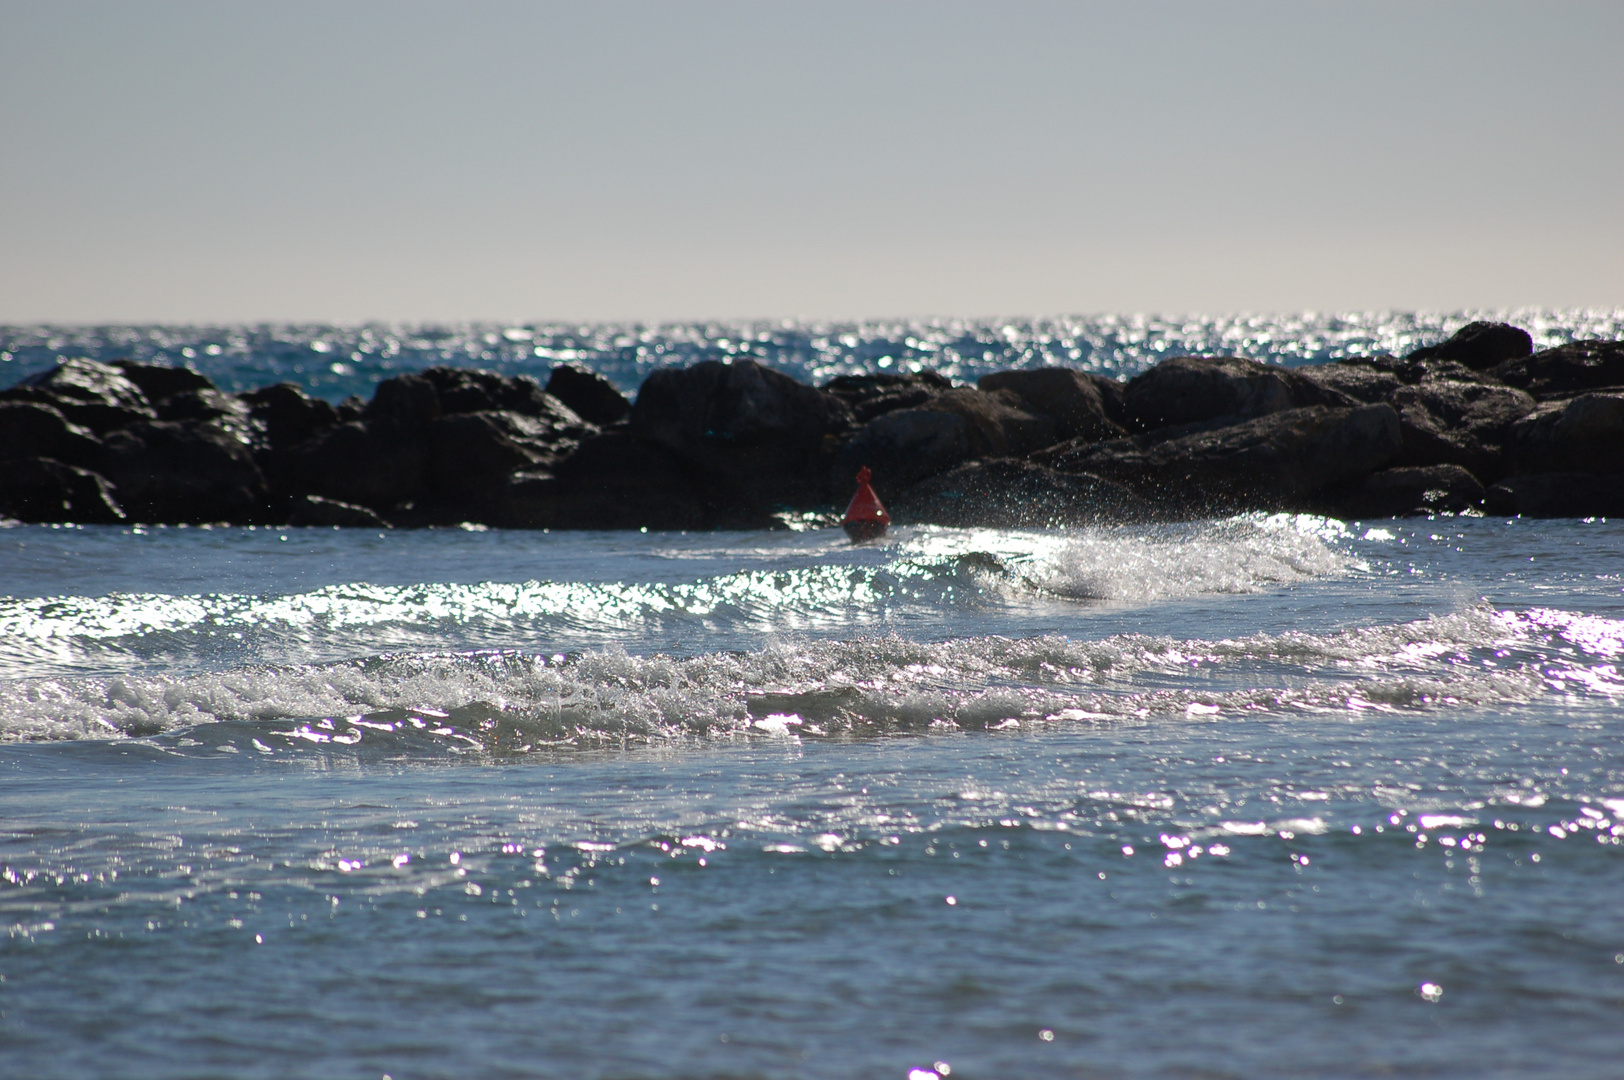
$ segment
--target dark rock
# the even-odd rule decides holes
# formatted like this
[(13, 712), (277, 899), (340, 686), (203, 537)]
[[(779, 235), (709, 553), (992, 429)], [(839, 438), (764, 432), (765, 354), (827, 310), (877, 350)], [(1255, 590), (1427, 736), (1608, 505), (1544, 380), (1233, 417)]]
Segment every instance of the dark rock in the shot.
[(229, 432), (233, 437), (246, 444), (252, 445), (263, 442), (262, 427), (254, 423), (248, 405), (236, 397), (212, 388), (206, 388), (179, 392), (166, 397), (157, 404), (158, 419), (169, 421), (208, 421)]
[(1404, 445), (1395, 464), (1400, 466), (1461, 465), (1479, 477), (1495, 480), (1507, 472), (1505, 453), (1515, 423), (1534, 410), (1536, 403), (1529, 394), (1509, 387), (1449, 381), (1427, 380), (1416, 386), (1399, 387), (1390, 399), (1402, 418)]
[(1503, 383), (1524, 389), (1539, 399), (1567, 396), (1601, 388), (1624, 387), (1624, 341), (1587, 340), (1570, 343), (1525, 357), (1506, 361), (1496, 367), (1492, 373)]
[(329, 499), (368, 507), (390, 520), (428, 496), (428, 439), (425, 431), (413, 437), (382, 433), (368, 424), (350, 421), (335, 426), (277, 456), (273, 478), (279, 491), (314, 494)]
[(347, 423), (361, 419), (365, 412), (367, 402), (358, 395), (351, 395), (334, 406), (340, 423)]
[(1089, 377), (1100, 394), (1106, 417), (1113, 423), (1127, 431), (1131, 426), (1126, 404), (1126, 383), (1112, 378), (1090, 374)]
[(1583, 394), (1566, 402), (1549, 403), (1524, 418), (1515, 426), (1512, 452), (1520, 472), (1551, 472), (1624, 473), (1624, 394)]
[(831, 468), (831, 488), (838, 493), (842, 486), (851, 486), (858, 469), (865, 466), (873, 472), (873, 484), (882, 501), (929, 476), (949, 470), (971, 457), (967, 422), (960, 416), (951, 412), (912, 408), (887, 413), (867, 423), (841, 447)]
[(1297, 373), (1321, 386), (1345, 395), (1357, 401), (1373, 404), (1389, 400), (1392, 394), (1407, 381), (1420, 381), (1401, 379), (1392, 365), (1383, 364), (1363, 358), (1357, 358), (1294, 369)]
[(444, 416), (431, 425), (428, 437), (430, 499), (446, 511), (438, 516), (489, 523), (503, 515), (502, 505), (509, 473), (554, 465), (575, 447), (580, 420), (567, 427), (517, 413), (489, 411)]
[(149, 402), (157, 403), (174, 395), (195, 391), (216, 389), (210, 380), (201, 374), (189, 368), (141, 363), (131, 360), (117, 360), (112, 363), (122, 374), (140, 389)]
[(1368, 476), (1330, 501), (1330, 508), (1335, 515), (1347, 518), (1369, 518), (1419, 516), (1438, 513), (1459, 513), (1481, 506), (1485, 493), (1483, 486), (1470, 472), (1458, 465), (1445, 464), (1425, 467), (1403, 467), (1386, 469)]
[(965, 527), (1040, 527), (1131, 520), (1140, 514), (1144, 500), (1126, 486), (1086, 474), (1063, 473), (1047, 467), (1009, 457), (968, 463), (909, 487), (890, 502), (889, 509), (897, 524), (921, 523)]
[(1253, 509), (1288, 509), (1310, 505), (1312, 496), (1381, 468), (1394, 458), (1402, 445), (1398, 415), (1389, 405), (1379, 404), (1349, 408), (1309, 407), (1273, 413), (1237, 424), (1164, 440), (1145, 435), (1088, 445), (1068, 443), (1036, 456), (1035, 460), (1069, 472), (1085, 472), (1123, 483), (1150, 499), (1164, 516), (1185, 516)]
[(372, 399), (363, 410), (362, 419), (371, 431), (386, 439), (417, 440), (425, 437), (430, 425), (444, 414), (438, 387), (426, 371), (393, 377), (379, 382)]
[(1310, 405), (1343, 406), (1358, 404), (1353, 398), (1303, 376), (1295, 370), (1237, 357), (1182, 357), (1166, 360), (1129, 381), (1125, 389), (1125, 408), (1130, 430), (1147, 431), (1159, 428), (1224, 420), (1234, 422)]
[(493, 372), (463, 368), (439, 366), (425, 369), (420, 376), (436, 388), (442, 414), (447, 415), (477, 412), (501, 411), (542, 418), (568, 420), (580, 425), (581, 419), (559, 400), (546, 392), (538, 380), (528, 375), (506, 376)]
[(54, 406), (68, 419), (100, 435), (156, 416), (150, 403), (140, 389), (115, 366), (77, 357), (64, 361), (57, 367), (37, 374), (0, 393), (0, 400), (29, 401)]
[(317, 496), (305, 495), (295, 500), (288, 513), (286, 524), (297, 527), (333, 527), (384, 528), (388, 525), (377, 514), (366, 508)]
[(1473, 370), (1486, 370), (1506, 361), (1528, 356), (1533, 352), (1532, 339), (1525, 330), (1508, 324), (1479, 321), (1464, 326), (1443, 342), (1417, 350), (1406, 357), (1407, 361), (1453, 361)]
[[(281, 498), (305, 493), (364, 507), (397, 524), (429, 524), (463, 520), (488, 521), (500, 515), (507, 476), (516, 470), (545, 466), (568, 453), (578, 439), (596, 430), (528, 376), (513, 377), (463, 368), (437, 367), (384, 380), (358, 422), (340, 422), (272, 455), (267, 464)], [(264, 390), (265, 407), (286, 413), (285, 428), (325, 421), (319, 406), (281, 391), (274, 395)]]
[(1021, 408), (1030, 414), (1050, 417), (1053, 421), (1055, 438), (1065, 440), (1079, 438), (1100, 440), (1126, 435), (1126, 428), (1111, 419), (1100, 385), (1105, 382), (1120, 388), (1121, 384), (1072, 369), (1050, 367), (1034, 369), (1005, 371), (985, 376), (978, 381), (978, 388), (985, 392), (1006, 391), (1016, 394)]
[(856, 423), (863, 424), (891, 412), (923, 405), (940, 392), (953, 388), (951, 381), (931, 369), (914, 373), (886, 373), (839, 376), (824, 385), (824, 389), (847, 405)]
[(1489, 488), (1485, 500), (1485, 511), (1496, 516), (1565, 517), (1624, 516), (1624, 474), (1603, 475), (1584, 473), (1546, 472), (1512, 476)]
[(248, 406), (252, 418), (262, 424), (272, 447), (278, 449), (294, 446), (339, 423), (339, 412), (330, 402), (309, 396), (295, 384), (285, 382), (241, 394), (239, 399)]
[(680, 530), (712, 528), (731, 523), (759, 525), (764, 522), (737, 520), (727, 495), (696, 479), (692, 468), (673, 451), (618, 429), (585, 439), (574, 452), (553, 470), (515, 473), (505, 483), (500, 524), (510, 527), (556, 529), (631, 529)]
[(1476, 370), (1456, 361), (1444, 359), (1433, 359), (1418, 361), (1405, 360), (1397, 370), (1408, 384), (1415, 385), (1437, 381), (1464, 383), (1479, 383), (1489, 385), (1502, 385), (1493, 370)]
[(924, 406), (887, 413), (864, 425), (838, 448), (831, 470), (831, 487), (838, 492), (849, 486), (859, 467), (871, 468), (875, 490), (884, 499), (929, 476), (942, 472), (972, 458), (1022, 456), (1055, 443), (1055, 424), (1049, 417), (1035, 416), (1018, 407), (1019, 397), (1007, 390), (988, 393), (963, 387), (935, 393)]
[(124, 520), (124, 514), (107, 480), (96, 472), (41, 457), (13, 461), (0, 468), (0, 516), (31, 522), (52, 523), (113, 524)]
[(152, 523), (261, 523), (269, 520), (268, 486), (248, 446), (227, 429), (211, 422), (158, 422), (140, 423), (106, 437), (105, 475), (115, 486), (120, 503), (131, 520)]
[(0, 463), (38, 458), (48, 458), (65, 464), (92, 468), (101, 461), (103, 445), (88, 430), (70, 422), (53, 406), (29, 401), (0, 401)]
[(609, 426), (630, 416), (632, 405), (603, 375), (569, 365), (557, 365), (552, 371), (546, 386), (546, 392), (559, 400), (584, 420), (599, 426)]
[(822, 505), (828, 498), (823, 462), (825, 437), (845, 430), (851, 424), (850, 411), (836, 395), (805, 385), (752, 361), (722, 362), (707, 361), (685, 369), (664, 368), (651, 374), (640, 389), (630, 419), (631, 433), (671, 450), (751, 506), (770, 512), (775, 509)]

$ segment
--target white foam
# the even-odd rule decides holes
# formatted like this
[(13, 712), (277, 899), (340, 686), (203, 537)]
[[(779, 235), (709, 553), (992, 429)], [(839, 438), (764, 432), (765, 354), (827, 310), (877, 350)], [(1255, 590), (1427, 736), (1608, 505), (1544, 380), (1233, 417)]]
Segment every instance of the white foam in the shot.
[(1607, 658), (1584, 654), (1581, 643), (1624, 639), (1624, 625), (1552, 611), (1518, 614), (1475, 608), (1446, 616), (1320, 635), (1293, 633), (1211, 641), (1120, 635), (1096, 641), (978, 637), (926, 644), (892, 636), (813, 642), (784, 641), (757, 652), (637, 656), (618, 650), (591, 651), (560, 661), (513, 653), (431, 654), (170, 677), (42, 678), (0, 684), (0, 737), (8, 739), (118, 738), (220, 721), (256, 722), (333, 717), (364, 739), (376, 730), (346, 719), (392, 711), (417, 716), (421, 731), (474, 736), (501, 727), (516, 745), (765, 733), (783, 737), (837, 730), (991, 729), (1007, 722), (1091, 722), (1158, 716), (1213, 723), (1238, 714), (1414, 709), (1522, 701), (1553, 691), (1624, 696), (1624, 682)]

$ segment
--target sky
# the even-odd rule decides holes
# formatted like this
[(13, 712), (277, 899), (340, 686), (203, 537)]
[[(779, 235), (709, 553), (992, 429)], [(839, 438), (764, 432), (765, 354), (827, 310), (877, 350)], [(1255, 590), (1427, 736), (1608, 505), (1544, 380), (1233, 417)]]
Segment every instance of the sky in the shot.
[(1115, 3), (800, 2), (307, 2), (0, 0), (0, 322), (135, 322), (770, 319), (1624, 306), (1624, 3), (1156, 0)]

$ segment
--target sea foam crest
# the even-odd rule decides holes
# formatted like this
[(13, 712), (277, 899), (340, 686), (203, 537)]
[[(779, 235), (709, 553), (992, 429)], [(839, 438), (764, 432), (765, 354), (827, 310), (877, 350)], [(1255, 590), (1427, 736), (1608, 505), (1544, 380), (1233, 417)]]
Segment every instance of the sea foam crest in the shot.
[(9, 740), (112, 738), (156, 734), (220, 722), (261, 724), (259, 739), (363, 742), (392, 732), (403, 738), (440, 736), (489, 751), (524, 750), (542, 746), (689, 737), (1016, 727), (1039, 723), (1179, 716), (1206, 718), (1245, 712), (1314, 712), (1437, 707), (1523, 701), (1551, 691), (1618, 696), (1624, 688), (1615, 666), (1624, 624), (1556, 611), (1502, 612), (1479, 607), (1448, 615), (1324, 634), (1290, 633), (1211, 641), (1128, 635), (1083, 642), (1053, 636), (1019, 639), (987, 636), (928, 643), (887, 636), (838, 641), (783, 641), (753, 652), (638, 656), (614, 649), (548, 657), (509, 652), (396, 655), (326, 664), (249, 668), (206, 675), (22, 679), (0, 688), (0, 735)]
[(151, 667), (172, 660), (311, 662), (353, 655), (358, 632), (376, 652), (529, 647), (552, 638), (602, 647), (652, 632), (839, 633), (910, 608), (934, 612), (1048, 600), (1138, 603), (1188, 595), (1247, 592), (1345, 572), (1358, 564), (1327, 540), (1336, 527), (1320, 519), (1283, 515), (1174, 526), (1037, 531), (922, 528), (903, 529), (881, 550), (855, 553), (843, 545), (809, 552), (790, 565), (756, 567), (681, 583), (548, 581), (385, 585), (351, 582), (288, 595), (118, 593), (102, 596), (0, 598), (0, 676)]

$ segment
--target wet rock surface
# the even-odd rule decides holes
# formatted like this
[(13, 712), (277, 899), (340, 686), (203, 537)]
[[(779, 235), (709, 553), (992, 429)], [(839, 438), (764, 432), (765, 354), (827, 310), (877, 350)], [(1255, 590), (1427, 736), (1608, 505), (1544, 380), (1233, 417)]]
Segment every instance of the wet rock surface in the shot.
[(862, 466), (898, 522), (1035, 527), (1103, 521), (1157, 520), (1254, 510), (1316, 511), (1350, 518), (1462, 513), (1594, 516), (1624, 512), (1624, 342), (1584, 341), (1536, 352), (1522, 329), (1484, 322), (1407, 357), (1373, 356), (1295, 370), (1238, 357), (1173, 357), (1126, 383), (1063, 368), (998, 372), (968, 388), (929, 371), (844, 376), (814, 387), (746, 359), (655, 371), (631, 403), (598, 374), (561, 364), (548, 380), (437, 366), (381, 381), (371, 399), (329, 404), (288, 383), (228, 395), (191, 369), (76, 359), (0, 391), (0, 516), (30, 522), (226, 523), (375, 528), (479, 523), (508, 528), (673, 529), (762, 528), (841, 509)]

